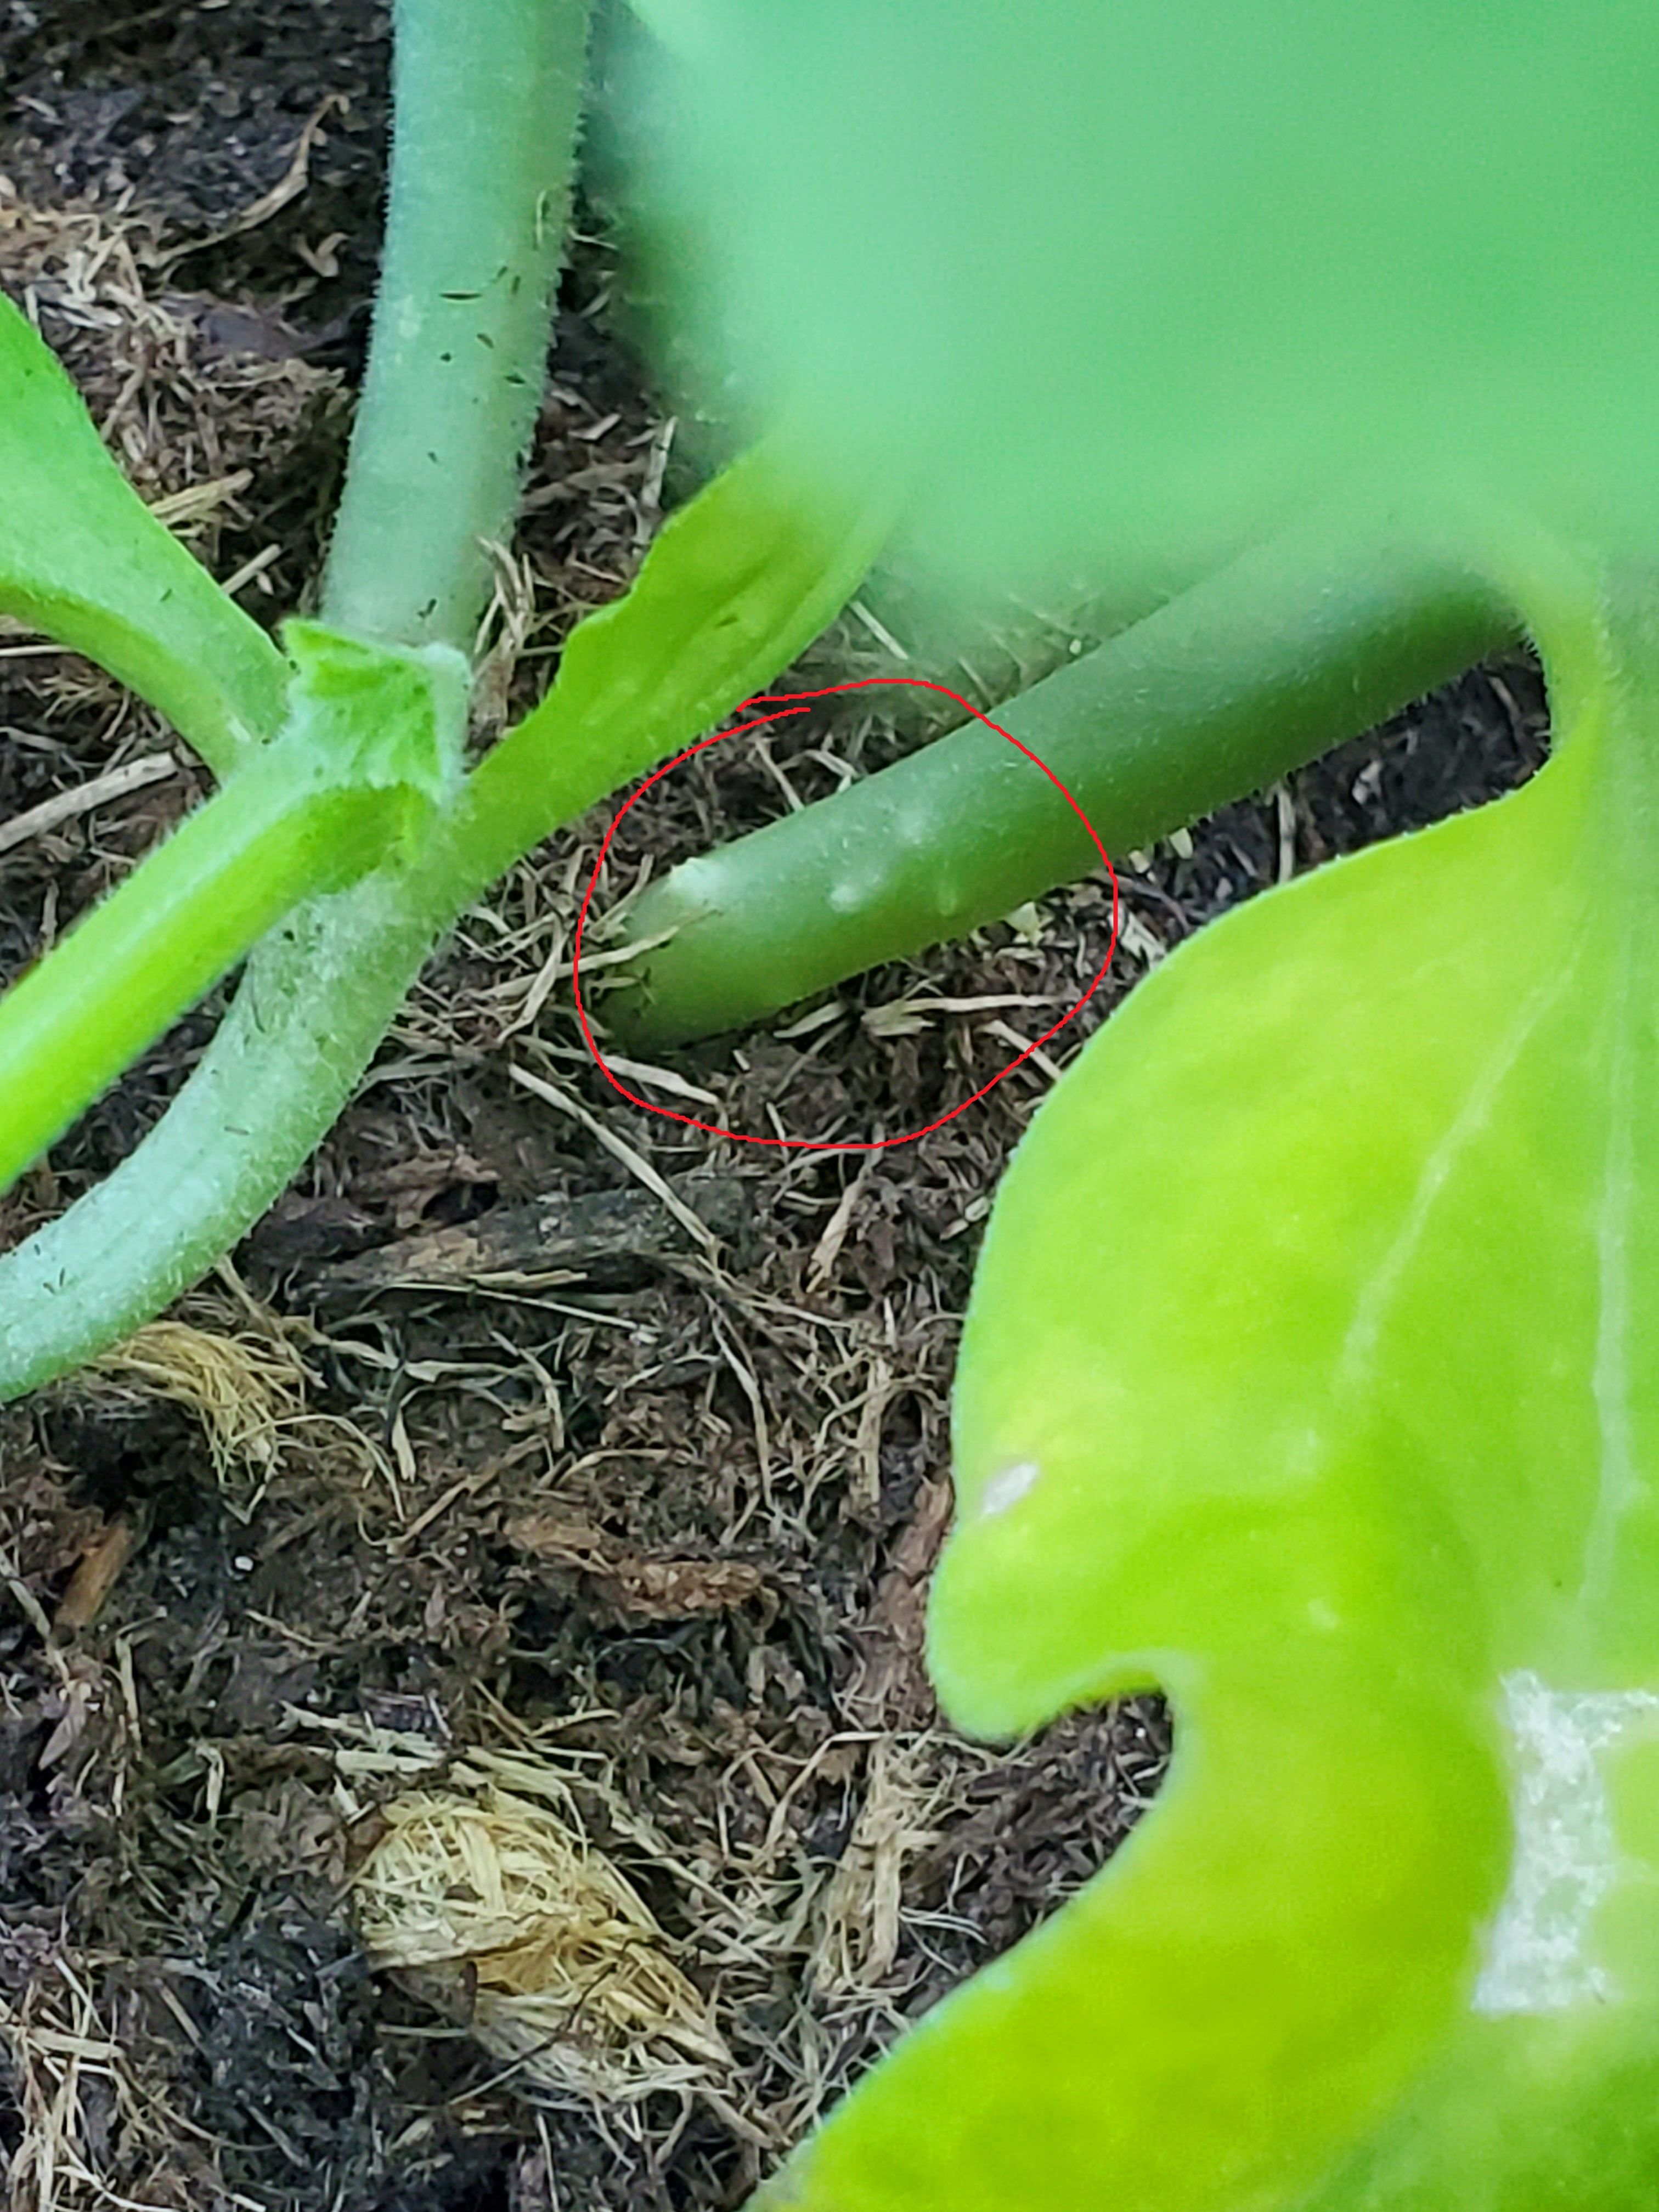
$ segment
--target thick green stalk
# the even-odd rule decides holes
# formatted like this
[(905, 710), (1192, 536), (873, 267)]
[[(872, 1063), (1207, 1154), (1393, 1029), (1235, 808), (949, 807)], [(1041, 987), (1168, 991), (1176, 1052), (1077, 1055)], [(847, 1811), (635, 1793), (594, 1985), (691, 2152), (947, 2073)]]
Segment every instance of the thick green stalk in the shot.
[(295, 908), (251, 957), (236, 998), (187, 1083), (137, 1150), (71, 1207), (0, 1260), (0, 1401), (16, 1396), (83, 1362), (153, 1317), (232, 1247), (279, 1194), (345, 1104), (446, 917), (435, 917), (409, 901), (410, 885), (378, 871), (347, 892)]
[(233, 775), (224, 790), (193, 812), (113, 896), (94, 908), (55, 951), (0, 1000), (0, 1186), (4, 1188), (152, 1042), (184, 1012), (302, 896), (356, 879), (379, 863), (402, 828), (407, 795), (394, 787), (319, 788), (295, 796), (291, 761), (270, 751)]
[(470, 678), (466, 661), (447, 646), (400, 648), (367, 645), (307, 623), (290, 622), (284, 631), (291, 656), (287, 719), (281, 733), (233, 772), (222, 791), (194, 812), (0, 1002), (0, 1190), (293, 906), (319, 891), (339, 890), (384, 864), (399, 864), (434, 811), (453, 802), (459, 785)]
[[(487, 544), (510, 533), (523, 455), (543, 386), (553, 283), (562, 244), (590, 9), (584, 0), (397, 0), (396, 122), (385, 279), (323, 604), (328, 623), (389, 642), (470, 644), (489, 586)], [(406, 868), (379, 871), (344, 892), (301, 903), (252, 952), (236, 1000), (183, 1092), (130, 1160), (66, 1213), (0, 1260), (0, 1396), (13, 1396), (86, 1358), (153, 1315), (238, 1239), (283, 1188), (344, 1104), (437, 936), (483, 882), (455, 864), (422, 877), (420, 854), (405, 852)]]
[(857, 587), (881, 538), (884, 520), (855, 507), (811, 525), (811, 501), (760, 452), (730, 471), (667, 525), (627, 599), (588, 621), (572, 639), (548, 700), (484, 760), (452, 807), (431, 814), (398, 872), (382, 868), (345, 892), (300, 905), (254, 951), (236, 1000), (188, 1083), (139, 1149), (69, 1211), (0, 1260), (0, 1400), (14, 1397), (88, 1358), (152, 1316), (238, 1240), (286, 1186), (344, 1106), (438, 935), (517, 854), (703, 728), (788, 663)]
[[(1110, 851), (1140, 847), (1359, 732), (1518, 635), (1507, 603), (1459, 561), (1425, 555), (1419, 544), (1346, 539), (1312, 530), (1252, 552), (1001, 709), (997, 719), (1069, 787)], [(975, 722), (866, 781), (671, 872), (628, 915), (628, 939), (641, 943), (678, 933), (639, 963), (637, 988), (606, 992), (606, 1024), (630, 1042), (656, 1047), (749, 1024), (884, 961), (907, 957), (994, 920), (1095, 865), (1096, 853), (1070, 807), (1043, 776), (995, 732)]]
[(371, 352), (324, 586), (325, 618), (342, 630), (404, 645), (439, 641), (468, 651), (490, 585), (488, 546), (510, 536), (523, 461), (541, 398), (553, 290), (560, 267), (580, 116), (590, 11), (588, 0), (398, 0), (395, 15), (394, 125), (387, 230)]

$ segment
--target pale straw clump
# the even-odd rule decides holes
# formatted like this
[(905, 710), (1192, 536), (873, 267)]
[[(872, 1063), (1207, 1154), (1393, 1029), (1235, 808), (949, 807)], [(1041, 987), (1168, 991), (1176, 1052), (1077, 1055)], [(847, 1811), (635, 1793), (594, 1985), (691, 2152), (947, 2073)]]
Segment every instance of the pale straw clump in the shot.
[(567, 1785), (537, 1759), (477, 1752), (452, 1770), (447, 1787), (416, 1790), (380, 1808), (386, 1826), (356, 1876), (356, 1919), (372, 1964), (383, 1972), (452, 1970), (475, 2039), (515, 2069), (515, 2081), (528, 2092), (629, 2100), (660, 2089), (712, 2088), (732, 2063), (701, 1994), (669, 1956), (666, 1937), (631, 1884), (584, 1836)]

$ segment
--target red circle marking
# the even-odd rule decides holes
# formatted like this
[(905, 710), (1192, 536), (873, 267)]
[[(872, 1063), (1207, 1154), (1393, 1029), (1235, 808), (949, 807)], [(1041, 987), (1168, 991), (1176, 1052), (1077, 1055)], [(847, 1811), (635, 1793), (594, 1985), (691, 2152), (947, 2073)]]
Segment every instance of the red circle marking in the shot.
[[(1100, 838), (1069, 788), (1030, 748), (947, 687), (917, 678), (884, 677), (856, 680), (808, 693), (755, 696), (735, 711), (766, 707), (769, 712), (693, 744), (655, 770), (623, 805), (607, 830), (581, 900), (572, 951), (572, 985), (580, 1022), (590, 1053), (612, 1087), (630, 1103), (683, 1126), (739, 1143), (777, 1148), (854, 1152), (882, 1151), (916, 1141), (954, 1120), (1039, 1050), (1082, 1010), (1103, 982), (1118, 940), (1121, 921), (1119, 884)], [(1108, 873), (1112, 887), (1112, 932), (1106, 956), (1086, 989), (1068, 1011), (969, 1097), (927, 1125), (892, 1138), (860, 1140), (758, 1136), (740, 1133), (665, 1109), (628, 1089), (605, 1060), (593, 1036), (581, 994), (580, 972), (583, 934), (599, 874), (621, 823), (633, 806), (677, 767), (727, 738), (808, 710), (807, 702), (887, 683), (933, 690), (950, 699), (1004, 738), (1047, 777), (1077, 815)]]

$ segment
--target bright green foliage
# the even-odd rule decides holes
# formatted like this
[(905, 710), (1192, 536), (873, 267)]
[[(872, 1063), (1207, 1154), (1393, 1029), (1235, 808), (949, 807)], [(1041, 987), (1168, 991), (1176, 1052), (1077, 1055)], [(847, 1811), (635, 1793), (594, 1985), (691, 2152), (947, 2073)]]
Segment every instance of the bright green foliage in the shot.
[(812, 410), (830, 453), (872, 449), (929, 478), (916, 528), (939, 561), (1000, 574), (1079, 550), (1201, 574), (1210, 550), (1255, 538), (1354, 477), (1403, 504), (1467, 484), (1621, 522), (1645, 542), (1659, 514), (1659, 200), (1650, 186), (1659, 81), (1659, 10), (1636, 0), (1192, 0), (1182, 7), (1064, 0), (1038, 9), (981, 0), (635, 0), (673, 51), (653, 75), (654, 141), (644, 149), (672, 243), (658, 282), (706, 343), (708, 401), (795, 399)]
[(574, 631), (548, 696), (464, 779), (456, 778), (464, 670), (447, 647), (380, 648), (301, 623), (285, 631), (296, 665), (292, 724), (0, 1006), (0, 1177), (15, 1172), (156, 1029), (210, 982), (260, 927), (286, 916), (253, 951), (236, 1001), (185, 1089), (139, 1150), (76, 1206), (0, 1259), (0, 1400), (17, 1395), (126, 1334), (191, 1283), (271, 1204), (344, 1105), (440, 933), (512, 862), (552, 830), (692, 738), (777, 673), (856, 588), (887, 526), (882, 502), (821, 495), (774, 442), (748, 455), (672, 518), (653, 544), (630, 592)]
[(282, 657), (264, 633), (223, 594), (199, 563), (150, 515), (103, 447), (79, 395), (38, 334), (11, 301), (0, 294), (0, 610), (87, 653), (159, 708), (222, 776), (273, 730), (281, 715), (285, 673)]
[(340, 890), (388, 863), (416, 858), (421, 835), (458, 787), (470, 672), (450, 648), (386, 649), (339, 636), (313, 623), (292, 623), (285, 633), (295, 661), (287, 722), (107, 898), (77, 924), (51, 957), (0, 998), (0, 1188), (9, 1183), (127, 1066), (303, 897)]
[(1649, 890), (1659, 805), (1658, 637), (1647, 579), (1595, 653), (1581, 632), (1558, 679), (1559, 757), (1520, 794), (1291, 884), (1212, 927), (1147, 980), (1045, 1103), (998, 1196), (964, 1334), (955, 1412), (959, 1520), (934, 1587), (930, 1658), (947, 1710), (973, 1731), (1008, 1734), (1116, 1691), (1160, 1683), (1177, 1710), (1177, 1762), (1169, 1788), (1115, 1863), (1031, 1939), (939, 2008), (852, 2098), (767, 2201), (841, 2212), (1033, 2212), (1109, 2204), (1127, 2212), (1651, 2211), (1659, 2148), (1659, 914)]
[(481, 765), (471, 787), (467, 835), (493, 877), (523, 850), (626, 777), (643, 771), (763, 687), (834, 618), (866, 574), (892, 526), (893, 500), (849, 471), (829, 481), (804, 464), (796, 440), (780, 431), (743, 454), (665, 525), (630, 592), (584, 619), (566, 642), (556, 681), (541, 702)]
[(1110, 548), (1115, 562), (1196, 574), (1318, 506), (1391, 505), (1407, 537), (1459, 532), (1520, 562), (1539, 527), (1623, 576), (1598, 618), (1541, 574), (1516, 596), (1549, 645), (1559, 757), (1522, 795), (1279, 892), (1206, 933), (1137, 991), (1041, 1112), (997, 1199), (965, 1334), (956, 1408), (959, 1522), (934, 1586), (931, 1662), (952, 1717), (1000, 1735), (1129, 1686), (1164, 1686), (1178, 1712), (1172, 1782), (1119, 1860), (1031, 1939), (937, 2009), (855, 2093), (763, 2200), (842, 2212), (1651, 2212), (1659, 2186), (1659, 972), (1653, 859), (1659, 827), (1659, 204), (1649, 181), (1659, 105), (1659, 15), (1649, 1), (1199, 0), (1182, 9), (985, 0), (636, 0), (672, 47), (659, 167), (712, 375), (798, 407), (827, 447), (918, 470), (913, 532), (942, 570), (976, 578)]
[[(1004, 1734), (1126, 1686), (1163, 1685), (1180, 1717), (1176, 1774), (1121, 1859), (1048, 1925), (919, 2027), (763, 2196), (824, 2212), (1651, 2212), (1659, 2143), (1659, 927), (1648, 887), (1659, 802), (1659, 649), (1648, 576), (1575, 627), (1557, 585), (1519, 595), (1552, 623), (1562, 757), (1522, 795), (1251, 906), (1166, 964), (1104, 1032), (1040, 1115), (997, 1203), (966, 1337), (957, 1413), (962, 1516), (936, 1586), (932, 1662), (962, 1724)], [(0, 1261), (0, 1396), (27, 1388), (120, 1335), (201, 1273), (276, 1195), (349, 1094), (437, 934), (518, 853), (766, 683), (855, 586), (888, 522), (864, 486), (921, 483), (906, 526), (945, 570), (1049, 565), (1111, 540), (1119, 572), (1201, 574), (1283, 519), (1387, 495), (1408, 547), (1489, 515), (1495, 492), (1597, 544), (1650, 541), (1659, 510), (1659, 204), (1649, 185), (1659, 29), (1650, 2), (1200, 1), (1182, 11), (966, 0), (650, 0), (697, 88), (668, 164), (704, 211), (714, 339), (757, 348), (750, 389), (800, 427), (731, 471), (665, 530), (629, 597), (574, 633), (550, 696), (466, 778), (458, 772), (463, 673), (450, 653), (392, 655), (301, 625), (293, 717), (273, 743), (283, 676), (270, 651), (131, 499), (32, 332), (0, 311), (0, 602), (94, 653), (167, 710), (216, 765), (251, 764), (8, 1002), (25, 1048), (0, 1068), (16, 1165), (68, 1007), (76, 1082), (132, 1012), (204, 981), (278, 914), (212, 1047), (156, 1133), (87, 1201)], [(331, 584), (360, 635), (465, 642), (483, 575), (472, 491), (396, 567), (407, 489), (445, 466), (416, 427), (459, 316), (432, 315), (423, 246), (378, 326), (396, 378), (356, 449), (364, 520), (347, 515)], [(453, 136), (483, 239), (499, 213), (533, 283), (548, 280), (535, 134), (515, 127), (510, 193), (495, 204), (484, 110), (519, 80), (483, 50), (500, 27), (550, 29), (529, 0), (403, 3), (424, 136), (404, 143), (428, 240), (442, 241), (452, 187), (424, 175)], [(495, 512), (530, 404), (526, 368), (476, 376), (441, 411)], [(465, 133), (444, 129), (450, 30), (474, 42)], [(547, 69), (580, 56), (583, 12), (565, 8)]]
[(428, 808), (452, 800), (459, 785), (471, 682), (471, 667), (460, 653), (441, 644), (400, 650), (349, 637), (317, 623), (293, 619), (283, 627), (283, 641), (295, 672), (283, 740), (319, 781), (404, 790)]

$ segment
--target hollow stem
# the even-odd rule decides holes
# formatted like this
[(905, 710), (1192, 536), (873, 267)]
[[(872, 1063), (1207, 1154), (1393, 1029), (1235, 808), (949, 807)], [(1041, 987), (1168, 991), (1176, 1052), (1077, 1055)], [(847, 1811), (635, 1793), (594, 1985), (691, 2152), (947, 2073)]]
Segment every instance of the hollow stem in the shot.
[(520, 475), (542, 394), (552, 299), (566, 229), (589, 27), (588, 0), (400, 0), (395, 12), (394, 118), (388, 222), (369, 365), (356, 419), (347, 475), (325, 579), (324, 617), (337, 628), (381, 641), (470, 647), (489, 588), (489, 545), (507, 539), (516, 508)]
[[(1252, 552), (1002, 708), (995, 718), (1068, 786), (1109, 851), (1139, 848), (1361, 732), (1518, 635), (1504, 599), (1455, 559), (1426, 555), (1419, 544), (1334, 538), (1312, 529)], [(1065, 799), (996, 732), (975, 722), (868, 779), (671, 872), (632, 908), (624, 940), (642, 943), (676, 932), (603, 1001), (606, 1025), (632, 1044), (658, 1047), (749, 1024), (884, 961), (905, 957), (998, 918), (1096, 864), (1094, 850)]]
[(199, 1278), (279, 1194), (343, 1108), (439, 934), (520, 852), (705, 727), (787, 664), (859, 586), (878, 541), (883, 522), (858, 508), (813, 520), (811, 502), (761, 451), (718, 481), (667, 525), (628, 598), (586, 622), (572, 639), (549, 697), (473, 774), (453, 805), (432, 812), (398, 870), (380, 868), (346, 891), (299, 905), (253, 951), (235, 1000), (182, 1092), (135, 1152), (76, 1205), (0, 1260), (0, 1401), (21, 1395), (117, 1341)]
[(380, 860), (403, 824), (405, 794), (393, 788), (323, 788), (295, 797), (289, 762), (269, 752), (234, 775), (223, 790), (190, 816), (120, 888), (83, 919), (49, 957), (0, 1000), (0, 1188), (9, 1184), (149, 1045), (188, 1008), (303, 896), (360, 878)]

